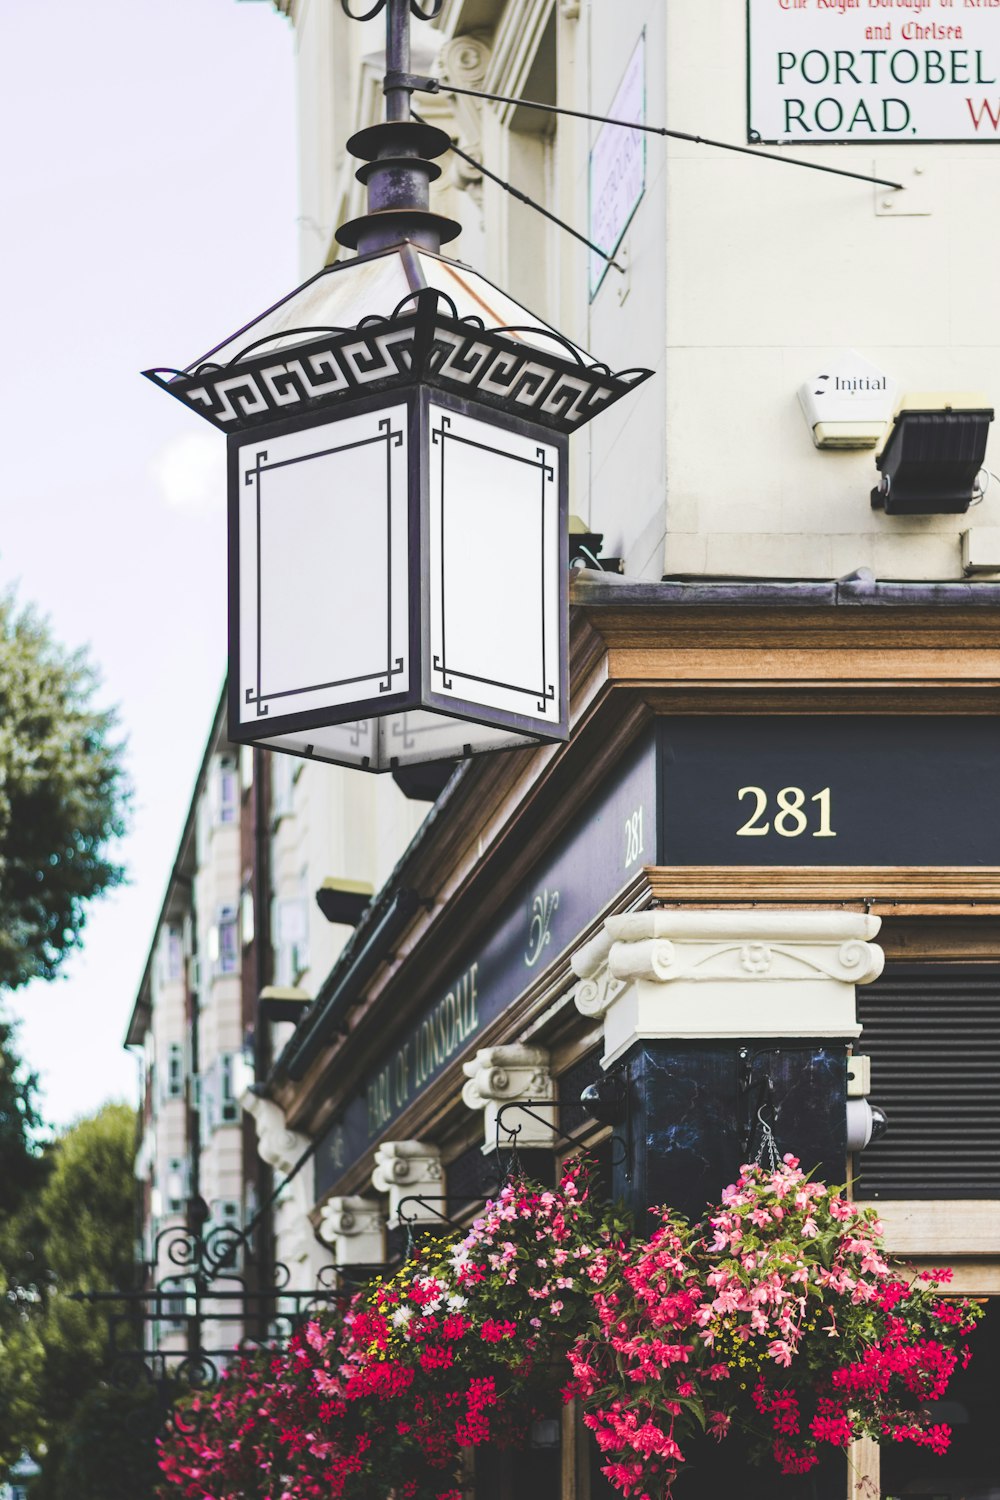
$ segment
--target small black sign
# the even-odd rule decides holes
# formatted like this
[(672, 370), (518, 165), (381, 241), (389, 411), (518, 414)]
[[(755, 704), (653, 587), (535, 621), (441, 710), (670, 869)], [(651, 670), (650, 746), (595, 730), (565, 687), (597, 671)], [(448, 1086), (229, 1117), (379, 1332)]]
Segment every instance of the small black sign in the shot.
[(853, 717), (703, 717), (663, 721), (660, 726), (660, 862), (666, 864), (812, 866), (821, 865), (968, 866), (1000, 864), (1000, 724), (989, 717)]

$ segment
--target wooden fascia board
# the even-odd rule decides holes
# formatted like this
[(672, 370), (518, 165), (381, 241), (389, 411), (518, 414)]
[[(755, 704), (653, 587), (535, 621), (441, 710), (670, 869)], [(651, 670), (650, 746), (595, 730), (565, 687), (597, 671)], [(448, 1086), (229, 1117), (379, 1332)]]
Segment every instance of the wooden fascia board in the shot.
[(994, 612), (977, 609), (756, 608), (752, 609), (671, 606), (645, 609), (585, 608), (578, 611), (600, 638), (608, 652), (608, 677), (616, 686), (655, 690), (679, 686), (751, 688), (847, 688), (898, 687), (957, 688), (970, 685), (995, 690), (1000, 686), (1000, 634)]
[(719, 647), (752, 646), (757, 649), (845, 646), (854, 643), (877, 651), (889, 642), (896, 647), (983, 648), (998, 653), (997, 611), (977, 607), (800, 605), (730, 605), (673, 603), (648, 603), (626, 607), (612, 602), (599, 604), (576, 604), (573, 610), (596, 630), (609, 650), (655, 646), (667, 641), (680, 644), (687, 639)]
[(842, 905), (884, 916), (1000, 916), (1000, 867), (860, 867), (744, 866), (677, 866), (647, 867), (646, 874), (656, 903), (689, 907), (826, 908)]

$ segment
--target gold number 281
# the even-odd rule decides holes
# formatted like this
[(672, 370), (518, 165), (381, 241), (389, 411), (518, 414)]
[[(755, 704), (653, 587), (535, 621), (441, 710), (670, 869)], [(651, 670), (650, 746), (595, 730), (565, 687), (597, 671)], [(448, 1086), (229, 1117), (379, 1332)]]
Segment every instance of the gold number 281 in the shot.
[[(837, 837), (831, 826), (831, 792), (829, 786), (807, 798), (802, 788), (786, 787), (778, 791), (775, 798), (777, 809), (773, 817), (773, 831), (783, 837), (797, 837), (809, 831), (813, 837)], [(768, 810), (769, 796), (766, 790), (755, 785), (739, 789), (738, 800), (752, 796), (755, 800), (754, 811), (744, 825), (737, 830), (737, 836), (767, 836), (772, 830), (772, 822), (764, 818)], [(809, 830), (809, 819), (806, 801), (818, 804), (819, 826)]]

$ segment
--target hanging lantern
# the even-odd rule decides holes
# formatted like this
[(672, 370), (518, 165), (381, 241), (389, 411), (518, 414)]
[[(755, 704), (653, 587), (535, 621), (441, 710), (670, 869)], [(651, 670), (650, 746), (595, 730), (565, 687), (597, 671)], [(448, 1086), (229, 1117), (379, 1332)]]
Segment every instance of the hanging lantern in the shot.
[(649, 375), (644, 369), (613, 374), (473, 271), (439, 254), (459, 226), (428, 209), (429, 183), (440, 171), (433, 160), (451, 145), (444, 132), (403, 117), (363, 130), (348, 143), (368, 187), (369, 213), (339, 230), (338, 239), (359, 254), (324, 270), (188, 368), (146, 371), (149, 378), (228, 435), (229, 733), (231, 740), (374, 771), (568, 737), (567, 437)]

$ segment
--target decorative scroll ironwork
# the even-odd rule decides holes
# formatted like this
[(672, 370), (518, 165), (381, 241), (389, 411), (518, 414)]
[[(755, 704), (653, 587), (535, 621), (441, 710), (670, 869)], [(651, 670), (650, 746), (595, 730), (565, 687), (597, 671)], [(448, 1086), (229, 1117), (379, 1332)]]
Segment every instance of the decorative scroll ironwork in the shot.
[[(424, 5), (418, 0), (410, 0), (409, 8), (412, 15), (422, 20), (432, 20), (439, 15), (443, 7), (444, 0), (425, 0)], [(341, 0), (343, 12), (351, 19), (357, 21), (366, 21), (374, 18), (384, 10), (388, 0), (377, 0), (368, 10), (361, 14), (356, 14), (351, 8), (351, 0)]]
[(266, 1266), (256, 1259), (248, 1232), (223, 1226), (201, 1231), (178, 1225), (166, 1228), (156, 1238), (150, 1260), (141, 1266), (148, 1279), (160, 1272), (156, 1282), (141, 1289), (77, 1292), (71, 1299), (105, 1309), (108, 1320), (107, 1381), (125, 1393), (149, 1389), (149, 1401), (137, 1400), (128, 1420), (152, 1438), (170, 1413), (173, 1422), (195, 1423), (197, 1414), (173, 1408), (179, 1394), (213, 1389), (231, 1361), (254, 1351), (282, 1348), (300, 1324), (324, 1308), (336, 1306), (362, 1283), (353, 1280), (350, 1270), (331, 1264), (322, 1267), (311, 1287), (294, 1287), (288, 1266), (276, 1262)]
[[(461, 317), (448, 295), (428, 288), (405, 297), (388, 317), (369, 315), (353, 328), (287, 329), (251, 343), (223, 365), (207, 361), (188, 371), (161, 368), (143, 372), (155, 383), (224, 432), (244, 431), (295, 414), (335, 407), (360, 396), (390, 391), (420, 382), (519, 415), (560, 432), (570, 433), (648, 378), (652, 371), (636, 368), (613, 373), (606, 364), (586, 361), (574, 345), (550, 328), (509, 327), (488, 328), (477, 315)], [(282, 348), (268, 350), (263, 346), (280, 342)]]
[[(551, 1128), (555, 1136), (565, 1144), (587, 1149), (589, 1143), (582, 1137), (570, 1134), (535, 1112), (540, 1108), (557, 1110), (561, 1107), (558, 1100), (513, 1100), (501, 1105), (496, 1114), (496, 1150), (498, 1162), (503, 1163), (503, 1150), (509, 1151), (505, 1169), (508, 1178), (520, 1169), (517, 1142), (523, 1128), (522, 1124), (508, 1125), (504, 1123), (504, 1115), (515, 1111), (540, 1124)], [(630, 1152), (628, 1142), (620, 1136), (612, 1135), (611, 1142), (620, 1149), (617, 1159), (612, 1158), (611, 1166), (623, 1166), (627, 1168), (626, 1176), (631, 1177)]]

